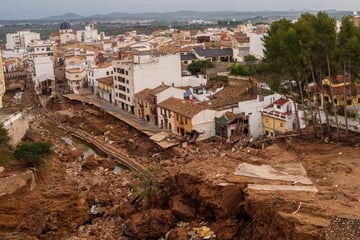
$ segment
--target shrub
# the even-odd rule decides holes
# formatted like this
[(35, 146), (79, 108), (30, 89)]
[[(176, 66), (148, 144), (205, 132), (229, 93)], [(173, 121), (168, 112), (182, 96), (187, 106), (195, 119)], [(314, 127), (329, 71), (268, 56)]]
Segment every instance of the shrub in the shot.
[(249, 76), (251, 75), (249, 71), (243, 66), (242, 65), (232, 64), (230, 67), (230, 74), (233, 75)]
[(48, 157), (51, 153), (51, 144), (46, 142), (25, 142), (21, 144), (15, 149), (14, 155), (16, 159), (21, 160), (25, 162), (29, 165), (35, 167), (40, 167), (44, 165), (47, 156)]
[(10, 148), (10, 140), (11, 140), (7, 129), (3, 127), (2, 123), (0, 126), (0, 147)]
[(202, 74), (206, 74), (206, 69), (208, 68), (212, 68), (214, 66), (213, 63), (206, 61), (197, 61), (188, 65), (188, 69), (191, 73), (195, 75), (196, 74), (200, 73)]

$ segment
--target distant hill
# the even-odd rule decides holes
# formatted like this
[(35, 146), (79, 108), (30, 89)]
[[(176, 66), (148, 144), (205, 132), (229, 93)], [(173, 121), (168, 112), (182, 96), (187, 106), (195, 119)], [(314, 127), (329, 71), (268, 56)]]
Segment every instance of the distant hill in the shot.
[[(73, 13), (67, 13), (62, 15), (46, 17), (41, 19), (15, 20), (0, 20), (0, 24), (23, 23), (55, 22), (66, 20), (69, 20), (73, 22), (78, 20), (83, 21), (93, 20), (97, 21), (110, 20), (116, 20), (120, 19), (125, 20), (150, 20), (168, 22), (176, 21), (203, 20), (215, 21), (224, 20), (252, 20), (250, 19), (259, 20), (270, 19), (288, 18), (295, 19), (305, 12), (309, 12), (314, 14), (318, 11), (306, 9), (306, 10), (271, 11), (188, 11), (166, 12), (161, 13), (157, 12), (130, 13), (120, 12), (115, 12), (107, 14), (99, 14), (88, 16), (83, 16)], [(351, 15), (352, 11), (340, 11), (331, 9), (326, 11), (329, 15), (338, 19), (345, 15)]]
[(74, 13), (64, 13), (66, 14), (56, 16), (52, 16), (44, 18), (42, 19), (47, 20), (64, 20), (81, 19), (85, 17)]

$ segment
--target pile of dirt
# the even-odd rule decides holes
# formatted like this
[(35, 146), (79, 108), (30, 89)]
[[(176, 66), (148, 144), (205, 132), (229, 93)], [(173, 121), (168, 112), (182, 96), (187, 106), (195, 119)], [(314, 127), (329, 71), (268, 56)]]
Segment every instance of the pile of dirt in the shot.
[(37, 185), (31, 192), (28, 187), (24, 187), (10, 195), (5, 195), (0, 198), (0, 238), (5, 239), (30, 239), (34, 237), (45, 239), (60, 239), (67, 236), (79, 226), (83, 224), (89, 220), (88, 209), (88, 203), (74, 191), (73, 183), (65, 179), (65, 172), (61, 170), (61, 163), (54, 157), (49, 163), (46, 169), (42, 170), (38, 175), (38, 180)]
[[(169, 239), (200, 239), (208, 233), (218, 239), (320, 239), (326, 235), (337, 236), (336, 230), (339, 224), (332, 224), (330, 220), (337, 216), (346, 216), (350, 219), (357, 219), (360, 215), (359, 203), (360, 199), (360, 167), (359, 154), (360, 148), (354, 140), (354, 145), (343, 145), (331, 140), (324, 143), (316, 138), (281, 140), (264, 149), (256, 149), (239, 145), (228, 145), (215, 138), (182, 148), (177, 148), (167, 151), (161, 149), (143, 134), (125, 124), (93, 107), (63, 100), (53, 104), (54, 112), (68, 110), (66, 117), (62, 118), (63, 123), (87, 131), (106, 142), (123, 150), (150, 169), (151, 174), (145, 178), (128, 170), (112, 171), (114, 164), (111, 158), (91, 156), (84, 160), (81, 153), (63, 141), (59, 136), (55, 136), (41, 124), (52, 120), (36, 115), (27, 137), (33, 140), (50, 141), (53, 145), (54, 155), (46, 170), (39, 174), (37, 185), (33, 191), (23, 188), (10, 195), (0, 196), (0, 237), (11, 239), (28, 239), (32, 238), (49, 239), (128, 239), (136, 237), (143, 239), (157, 239), (167, 235)], [(303, 166), (309, 179), (318, 192), (260, 190), (248, 187), (248, 184), (302, 186), (302, 183), (279, 180), (265, 179), (260, 176), (239, 176), (234, 174), (237, 167), (245, 163), (256, 166), (268, 165), (280, 172), (279, 166), (284, 165), (295, 164)]]

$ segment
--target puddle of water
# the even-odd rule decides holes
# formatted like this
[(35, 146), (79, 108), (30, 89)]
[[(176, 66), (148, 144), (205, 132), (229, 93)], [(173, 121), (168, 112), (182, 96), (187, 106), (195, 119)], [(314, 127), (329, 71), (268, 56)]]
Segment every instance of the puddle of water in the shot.
[(99, 155), (96, 151), (87, 145), (80, 141), (73, 140), (73, 138), (67, 137), (61, 137), (61, 139), (65, 141), (68, 144), (83, 152), (83, 156), (85, 160), (89, 155)]
[(90, 155), (93, 154), (102, 157), (106, 157), (106, 154), (94, 148), (89, 144), (74, 137), (70, 136), (69, 135), (69, 134), (53, 125), (48, 124), (44, 125), (41, 126), (48, 130), (53, 134), (59, 137), (68, 144), (83, 152), (84, 158), (84, 159)]
[(114, 169), (113, 170), (114, 173), (117, 174), (121, 173), (123, 171), (128, 170), (128, 168), (120, 164), (116, 164)]

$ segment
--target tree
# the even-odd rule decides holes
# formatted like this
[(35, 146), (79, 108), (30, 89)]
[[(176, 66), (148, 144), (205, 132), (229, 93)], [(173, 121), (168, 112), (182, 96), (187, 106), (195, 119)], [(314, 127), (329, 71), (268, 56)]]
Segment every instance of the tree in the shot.
[(244, 56), (244, 62), (255, 62), (260, 60), (258, 59), (253, 55), (249, 54), (249, 55)]
[(250, 76), (250, 73), (247, 69), (246, 70), (244, 66), (235, 64), (232, 64), (230, 67), (230, 73), (231, 75), (235, 75), (240, 76), (238, 75), (245, 76)]
[(6, 128), (5, 129), (1, 123), (0, 125), (0, 164), (3, 165), (7, 165), (11, 159), (12, 158), (12, 154), (10, 141), (11, 139)]
[(51, 144), (47, 142), (25, 142), (23, 143), (22, 143), (15, 149), (14, 154), (15, 158), (19, 160), (24, 161), (27, 165), (35, 167), (40, 167), (44, 165), (46, 158), (47, 157), (52, 153), (51, 148)]
[(8, 131), (1, 123), (0, 125), (0, 147), (10, 148), (10, 141), (11, 139), (8, 133)]
[(136, 200), (138, 199), (142, 200), (146, 200), (146, 203), (151, 207), (153, 206), (154, 202), (154, 196), (155, 194), (158, 190), (156, 178), (154, 176), (147, 172), (142, 172), (144, 173), (141, 173), (136, 176), (139, 180), (140, 181), (138, 185), (137, 185), (135, 189), (138, 193)]
[(207, 68), (211, 68), (213, 67), (213, 63), (206, 61), (197, 61), (190, 64), (189, 63), (188, 69), (193, 75), (201, 73), (202, 74), (206, 74), (206, 70)]
[(338, 35), (338, 42), (337, 40), (338, 48), (338, 56), (340, 63), (340, 69), (343, 71), (344, 81), (343, 98), (344, 104), (342, 112), (344, 113), (345, 120), (346, 138), (348, 141), (348, 118), (347, 101), (347, 97), (350, 97), (352, 100), (352, 92), (351, 87), (352, 85), (351, 80), (351, 76), (356, 76), (357, 78), (360, 69), (358, 64), (360, 60), (360, 29), (354, 26), (351, 15), (343, 17), (340, 31)]

